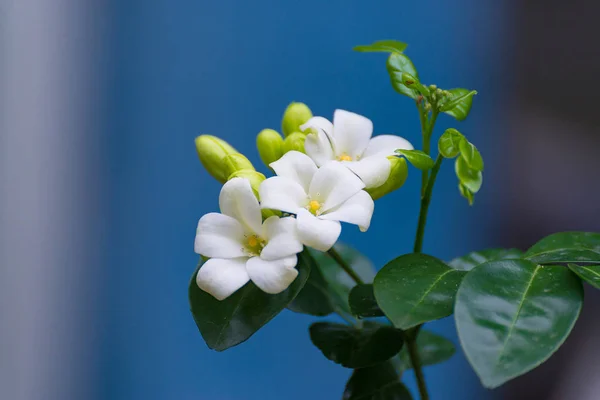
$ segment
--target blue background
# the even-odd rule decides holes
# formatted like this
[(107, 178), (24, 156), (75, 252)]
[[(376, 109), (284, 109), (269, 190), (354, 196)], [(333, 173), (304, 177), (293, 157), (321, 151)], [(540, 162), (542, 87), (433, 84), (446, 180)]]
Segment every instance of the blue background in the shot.
[[(190, 315), (187, 300), (187, 284), (199, 257), (192, 252), (196, 222), (203, 213), (218, 210), (219, 185), (202, 168), (194, 151), (194, 136), (207, 133), (222, 137), (262, 167), (255, 148), (255, 135), (265, 127), (279, 129), (281, 114), (290, 101), (306, 102), (315, 114), (330, 118), (337, 107), (367, 116), (374, 121), (375, 134), (396, 133), (420, 146), (419, 120), (413, 102), (391, 90), (382, 54), (362, 54), (351, 51), (353, 46), (381, 39), (396, 39), (410, 43), (407, 52), (417, 66), (422, 80), (445, 88), (458, 87), (476, 88), (479, 92), (470, 118), (461, 124), (446, 116), (440, 116), (436, 134), (454, 125), (482, 149), (489, 167), (496, 155), (488, 145), (483, 121), (493, 116), (493, 99), (503, 95), (491, 79), (506, 36), (500, 2), (474, 0), (410, 2), (400, 1), (359, 2), (339, 1), (161, 1), (112, 3), (106, 76), (108, 97), (109, 131), (103, 152), (110, 165), (104, 172), (108, 187), (105, 211), (108, 229), (103, 284), (103, 299), (99, 340), (103, 350), (99, 368), (98, 397), (116, 399), (209, 399), (339, 399), (350, 372), (327, 360), (311, 344), (306, 330), (313, 318), (285, 311), (244, 344), (220, 354), (207, 349)], [(484, 190), (471, 210), (457, 192), (452, 166), (444, 165), (434, 194), (424, 250), (445, 260), (492, 243), (494, 238), (479, 228), (494, 217), (481, 212), (493, 203), (494, 192)], [(405, 187), (377, 202), (372, 226), (366, 235), (349, 225), (344, 227), (342, 239), (366, 254), (378, 268), (397, 255), (411, 251), (418, 210), (419, 174), (413, 169)], [(450, 362), (425, 369), (433, 399), (482, 399), (487, 397), (460, 351)], [(432, 323), (431, 328), (457, 340), (451, 319)], [(412, 375), (407, 373), (410, 388), (416, 393)]]

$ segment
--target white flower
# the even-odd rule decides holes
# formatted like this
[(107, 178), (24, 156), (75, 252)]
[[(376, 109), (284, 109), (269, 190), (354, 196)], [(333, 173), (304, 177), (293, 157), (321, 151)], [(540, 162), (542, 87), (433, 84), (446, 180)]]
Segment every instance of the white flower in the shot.
[(358, 225), (363, 232), (369, 227), (374, 207), (374, 203), (369, 194), (364, 191), (364, 183), (353, 173), (339, 163), (331, 162), (320, 168), (305, 154), (295, 151), (290, 151), (277, 161), (269, 165), (278, 175), (262, 182), (259, 189), (262, 208), (274, 209), (296, 214), (298, 235), (301, 242), (306, 245), (322, 251), (328, 251), (337, 240), (341, 232), (341, 221)]
[(395, 154), (395, 150), (400, 149), (410, 150), (414, 148), (406, 139), (393, 135), (380, 135), (372, 138), (373, 128), (372, 122), (367, 118), (354, 113), (342, 110), (335, 110), (333, 123), (322, 117), (314, 117), (301, 126), (302, 131), (313, 127), (318, 132), (307, 135), (305, 143), (305, 151), (319, 167), (332, 160), (341, 162), (361, 178), (367, 188), (374, 188), (382, 185), (390, 175), (390, 163), (387, 157)]
[(263, 291), (274, 295), (285, 290), (298, 275), (296, 254), (302, 251), (303, 247), (296, 234), (296, 220), (292, 217), (281, 218), (273, 216), (262, 222), (261, 210), (257, 199), (253, 193), (249, 181), (242, 178), (234, 178), (225, 183), (220, 193), (219, 203), (222, 214), (216, 213), (205, 214), (199, 221), (195, 241), (195, 252), (209, 258), (199, 270), (196, 280), (199, 287), (219, 300), (223, 300), (243, 286), (250, 280)]

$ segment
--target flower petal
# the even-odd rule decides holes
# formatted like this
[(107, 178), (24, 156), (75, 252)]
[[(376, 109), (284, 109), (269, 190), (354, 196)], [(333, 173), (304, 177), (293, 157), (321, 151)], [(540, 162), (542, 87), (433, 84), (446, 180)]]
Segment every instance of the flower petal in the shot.
[(307, 155), (297, 151), (289, 151), (278, 160), (269, 165), (276, 173), (279, 176), (290, 179), (301, 185), (307, 193), (310, 182), (318, 168), (314, 161)]
[(373, 124), (369, 119), (360, 115), (344, 110), (336, 110), (334, 114), (334, 122), (333, 120), (334, 130), (333, 136), (335, 143), (335, 151), (337, 156), (344, 155), (348, 155), (354, 160), (361, 156), (367, 147), (371, 138), (373, 131)]
[(399, 149), (408, 150), (414, 149), (413, 145), (407, 140), (399, 136), (391, 135), (378, 135), (370, 140), (366, 150), (363, 154), (363, 158), (377, 155), (378, 156), (391, 156), (396, 154), (395, 150)]
[(351, 197), (365, 187), (364, 183), (353, 173), (349, 170), (340, 162), (332, 161), (320, 168), (314, 176), (310, 186), (309, 193), (311, 200), (318, 200), (322, 205), (322, 211), (326, 211), (337, 206)]
[(262, 208), (273, 209), (295, 214), (299, 208), (304, 207), (308, 202), (308, 196), (300, 184), (291, 179), (284, 177), (276, 176), (267, 179), (260, 184), (259, 191)]
[(356, 162), (344, 162), (343, 164), (357, 175), (364, 183), (366, 188), (375, 188), (381, 186), (388, 178), (390, 174), (391, 166), (390, 162), (387, 157), (373, 156), (372, 157), (368, 157)]
[(297, 216), (297, 231), (301, 242), (305, 245), (321, 251), (327, 251), (335, 244), (341, 232), (341, 224), (336, 221), (327, 220), (316, 217), (306, 210), (302, 209)]
[(274, 260), (294, 255), (302, 251), (303, 247), (302, 243), (298, 239), (296, 228), (296, 218), (290, 217), (280, 218), (276, 216), (271, 216), (263, 224), (263, 236), (267, 240), (267, 244), (262, 250), (260, 257), (265, 260)]
[(326, 118), (317, 116), (310, 119), (304, 124), (299, 127), (303, 131), (312, 128), (318, 131), (321, 131), (327, 135), (325, 136), (331, 140), (333, 136), (334, 127), (332, 123), (328, 120)]
[(241, 178), (233, 178), (224, 184), (221, 190), (219, 198), (219, 204), (222, 213), (238, 220), (248, 230), (254, 233), (261, 233), (262, 217), (258, 201), (252, 190), (250, 183), (247, 179)]
[(269, 261), (258, 257), (253, 257), (247, 261), (247, 269), (249, 276), (253, 283), (263, 291), (270, 294), (277, 294), (285, 291), (298, 275), (298, 271), (294, 268), (297, 263), (297, 256), (293, 256)]
[(332, 144), (326, 134), (322, 131), (318, 131), (317, 133), (312, 133), (307, 135), (304, 143), (306, 154), (315, 162), (317, 166), (321, 166), (331, 160), (335, 159), (334, 152)]
[(199, 288), (210, 294), (218, 300), (222, 300), (228, 297), (243, 286), (250, 280), (246, 269), (247, 257), (241, 258), (227, 259), (213, 258), (205, 262), (201, 267), (196, 278), (196, 282)]
[(340, 221), (358, 225), (361, 231), (365, 231), (369, 228), (374, 208), (374, 202), (369, 194), (363, 190), (362, 190), (334, 209), (320, 216), (322, 219)]
[(201, 217), (198, 224), (194, 247), (195, 252), (206, 257), (227, 258), (245, 257), (244, 249), (244, 229), (240, 222), (229, 216), (217, 213), (210, 213)]

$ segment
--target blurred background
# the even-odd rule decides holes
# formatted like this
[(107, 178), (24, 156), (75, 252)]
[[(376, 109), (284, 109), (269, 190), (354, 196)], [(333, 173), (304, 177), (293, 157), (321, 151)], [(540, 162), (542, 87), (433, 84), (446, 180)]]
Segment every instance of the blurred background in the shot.
[[(600, 116), (596, 109), (600, 54), (592, 38), (598, 37), (597, 4), (587, 1), (460, 0), (351, 2), (345, 1), (233, 1), (1, 0), (0, 11), (0, 398), (13, 400), (150, 399), (250, 400), (339, 399), (350, 372), (327, 360), (311, 344), (306, 330), (313, 318), (285, 311), (243, 345), (219, 354), (207, 349), (188, 311), (187, 284), (197, 262), (193, 242), (197, 220), (204, 213), (217, 210), (219, 184), (204, 171), (196, 156), (193, 139), (203, 133), (218, 135), (233, 144), (259, 166), (254, 137), (264, 127), (279, 129), (282, 112), (290, 101), (306, 102), (315, 114), (330, 118), (337, 107), (371, 117), (377, 134), (396, 133), (418, 144), (420, 138), (418, 118), (413, 102), (391, 90), (383, 54), (358, 54), (351, 47), (381, 39), (404, 40), (423, 81), (445, 88), (462, 87), (479, 90), (470, 117), (461, 124), (447, 116), (439, 117), (437, 132), (453, 125), (478, 145), (486, 161), (485, 183), (472, 208), (459, 196), (452, 167), (444, 166), (433, 199), (424, 250), (446, 260), (476, 249), (506, 246), (526, 248), (544, 235), (561, 230), (600, 230), (599, 140)], [(588, 289), (584, 313), (566, 345), (539, 369), (495, 391), (484, 391), (460, 351), (450, 362), (425, 369), (433, 399), (597, 399), (600, 388), (598, 349), (592, 342), (600, 333), (597, 315), (600, 296)], [(379, 201), (368, 235), (348, 225), (341, 238), (367, 254), (378, 268), (400, 253), (410, 252), (417, 217), (419, 176), (414, 170), (403, 189)], [(430, 324), (432, 329), (457, 340), (451, 318)], [(413, 376), (406, 377), (410, 388), (415, 391)]]

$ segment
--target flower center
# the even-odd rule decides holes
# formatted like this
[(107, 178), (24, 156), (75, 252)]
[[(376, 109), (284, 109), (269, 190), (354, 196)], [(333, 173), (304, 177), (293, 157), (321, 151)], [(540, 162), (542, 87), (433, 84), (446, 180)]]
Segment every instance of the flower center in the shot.
[(311, 200), (308, 205), (307, 209), (314, 215), (318, 215), (317, 214), (321, 207), (322, 206), (320, 202), (316, 200)]
[(338, 160), (341, 161), (352, 161), (352, 157), (349, 155), (345, 153), (341, 154), (343, 155), (338, 156)]
[(266, 241), (256, 235), (249, 235), (251, 236), (247, 236), (246, 251), (251, 255), (259, 256), (265, 245), (266, 245)]

